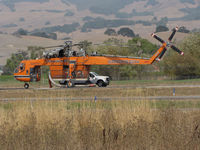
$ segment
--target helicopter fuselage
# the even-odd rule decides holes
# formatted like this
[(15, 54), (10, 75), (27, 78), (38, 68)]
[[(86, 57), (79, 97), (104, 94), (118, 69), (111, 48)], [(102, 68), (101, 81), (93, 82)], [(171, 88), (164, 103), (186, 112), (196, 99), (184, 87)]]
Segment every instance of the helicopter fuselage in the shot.
[[(169, 45), (163, 40), (156, 35), (152, 33), (152, 37), (153, 37), (162, 43), (162, 46), (155, 52), (151, 58), (140, 58), (124, 56), (104, 55), (93, 54), (88, 56), (81, 48), (80, 53), (72, 50), (72, 46), (76, 46), (78, 44), (72, 45), (72, 42), (66, 42), (66, 44), (63, 48), (54, 50), (55, 51), (44, 53), (44, 54), (42, 59), (28, 60), (23, 60), (20, 64), (16, 69), (14, 73), (14, 76), (17, 80), (25, 82), (35, 82), (40, 81), (41, 77), (41, 66), (49, 66), (50, 74), (50, 78), (55, 79), (65, 80), (69, 83), (74, 80), (81, 78), (88, 78), (90, 70), (90, 66), (95, 65), (128, 65), (126, 64), (135, 65), (144, 65), (151, 64), (158, 59), (159, 62), (164, 55), (168, 47), (170, 47), (181, 55), (185, 54), (173, 45)], [(169, 38), (170, 43), (178, 28), (174, 30)]]

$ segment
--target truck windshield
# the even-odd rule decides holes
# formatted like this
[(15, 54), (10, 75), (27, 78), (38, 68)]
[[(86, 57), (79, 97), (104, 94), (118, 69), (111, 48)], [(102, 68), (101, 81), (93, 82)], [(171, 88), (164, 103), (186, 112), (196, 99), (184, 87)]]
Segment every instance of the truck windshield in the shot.
[(93, 72), (90, 73), (94, 74), (92, 75), (99, 76), (97, 73)]

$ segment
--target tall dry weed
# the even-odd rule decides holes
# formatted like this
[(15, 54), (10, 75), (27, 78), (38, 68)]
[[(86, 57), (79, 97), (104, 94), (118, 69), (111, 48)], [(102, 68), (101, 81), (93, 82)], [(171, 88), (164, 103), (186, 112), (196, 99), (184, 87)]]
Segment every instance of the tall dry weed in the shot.
[(165, 109), (151, 109), (148, 101), (142, 101), (138, 102), (134, 101), (102, 101), (98, 102), (78, 101), (73, 102), (55, 101), (35, 101), (33, 102), (27, 101), (25, 102), (1, 103), (0, 108), (0, 149), (18, 150), (54, 149), (58, 150), (86, 149), (84, 150), (105, 149), (113, 149), (117, 150), (126, 149), (136, 150), (140, 149), (155, 150), (183, 150), (200, 149), (200, 113), (198, 110), (194, 111), (190, 110), (179, 110), (172, 107)]

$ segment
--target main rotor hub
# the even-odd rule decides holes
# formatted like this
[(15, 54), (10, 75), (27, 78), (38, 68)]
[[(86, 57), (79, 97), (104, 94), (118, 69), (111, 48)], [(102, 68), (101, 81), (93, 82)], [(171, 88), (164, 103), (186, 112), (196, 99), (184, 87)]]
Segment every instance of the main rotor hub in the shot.
[(165, 46), (170, 47), (171, 47), (172, 43), (173, 42), (168, 41), (166, 44), (168, 44)]

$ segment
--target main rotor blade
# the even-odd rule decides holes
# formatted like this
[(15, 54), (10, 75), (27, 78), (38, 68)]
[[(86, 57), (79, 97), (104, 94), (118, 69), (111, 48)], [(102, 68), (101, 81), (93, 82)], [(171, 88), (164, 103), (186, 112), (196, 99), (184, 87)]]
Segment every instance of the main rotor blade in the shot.
[(180, 28), (177, 27), (173, 29), (173, 31), (168, 40), (171, 42), (171, 41), (178, 30)]
[(152, 33), (151, 36), (153, 37), (163, 44), (164, 43), (166, 42), (163, 40), (154, 33)]
[(79, 44), (74, 44), (71, 46), (83, 46), (85, 44), (81, 43), (77, 43)]
[(158, 61), (160, 61), (166, 52), (167, 50), (167, 48), (164, 48), (164, 49), (160, 55), (158, 59)]
[(114, 44), (105, 44), (99, 43), (101, 44), (96, 43), (98, 44), (94, 44), (92, 45), (103, 46), (107, 46), (120, 47), (128, 47), (126, 48), (133, 46), (137, 46), (137, 44), (133, 44), (123, 45), (118, 44), (120, 45)]
[(63, 47), (65, 45), (56, 45), (58, 46), (54, 46), (44, 47), (45, 48), (54, 48), (59, 47)]
[(181, 55), (184, 55), (184, 52), (183, 52), (177, 48), (173, 45), (170, 46), (170, 47)]

